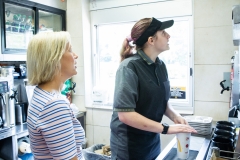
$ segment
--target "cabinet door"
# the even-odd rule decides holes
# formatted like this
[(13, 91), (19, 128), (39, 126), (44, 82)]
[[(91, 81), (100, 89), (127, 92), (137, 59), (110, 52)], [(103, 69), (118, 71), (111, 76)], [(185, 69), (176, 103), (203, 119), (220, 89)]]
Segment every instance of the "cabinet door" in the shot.
[(63, 21), (62, 15), (49, 12), (45, 11), (39, 10), (39, 32), (45, 32), (62, 31), (63, 29), (63, 25), (62, 27)]
[(35, 12), (33, 9), (22, 6), (17, 5), (8, 3), (5, 3), (5, 9), (4, 7), (5, 14), (4, 18), (5, 24), (4, 29), (5, 47), (5, 51), (17, 51), (15, 50), (22, 51), (26, 51), (29, 42), (33, 36), (34, 32), (35, 21), (34, 16), (35, 18)]

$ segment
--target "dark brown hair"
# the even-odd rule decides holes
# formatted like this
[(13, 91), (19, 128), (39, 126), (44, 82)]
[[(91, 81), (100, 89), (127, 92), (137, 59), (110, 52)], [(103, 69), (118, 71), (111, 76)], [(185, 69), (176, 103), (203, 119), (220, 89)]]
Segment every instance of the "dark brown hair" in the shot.
[[(125, 59), (132, 56), (133, 55), (132, 50), (134, 47), (129, 45), (129, 42), (133, 41), (133, 44), (138, 39), (151, 23), (152, 22), (152, 18), (144, 18), (142, 19), (137, 22), (136, 22), (131, 31), (131, 36), (130, 38), (126, 38), (124, 39), (122, 47), (120, 51), (121, 61), (121, 62)], [(136, 45), (136, 50), (142, 49), (143, 47), (144, 46), (140, 46)]]

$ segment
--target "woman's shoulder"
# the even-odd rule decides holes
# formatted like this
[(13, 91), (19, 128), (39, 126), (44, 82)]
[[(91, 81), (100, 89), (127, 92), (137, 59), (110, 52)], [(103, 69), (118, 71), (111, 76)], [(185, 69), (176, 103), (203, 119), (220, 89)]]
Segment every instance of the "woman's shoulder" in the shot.
[(127, 58), (120, 63), (119, 68), (120, 69), (124, 68), (128, 68), (130, 66), (135, 64), (133, 63), (137, 63), (137, 60), (140, 59), (139, 55), (135, 54), (132, 56)]
[(67, 99), (67, 98), (60, 94), (52, 94), (43, 90), (42, 90), (38, 87), (36, 87), (33, 94), (33, 98), (31, 102), (33, 106), (38, 107), (40, 111), (46, 110), (47, 109), (53, 106), (60, 106), (69, 108), (70, 103), (69, 102)]

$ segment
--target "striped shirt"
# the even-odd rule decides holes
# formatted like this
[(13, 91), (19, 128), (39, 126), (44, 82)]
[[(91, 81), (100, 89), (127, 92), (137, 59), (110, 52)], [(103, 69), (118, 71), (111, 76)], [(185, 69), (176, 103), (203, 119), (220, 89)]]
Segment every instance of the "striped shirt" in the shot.
[(85, 134), (84, 130), (79, 122), (75, 117), (71, 108), (68, 100), (64, 96), (50, 93), (39, 88), (40, 87), (35, 87), (31, 102), (28, 109), (28, 115), (27, 122), (29, 134), (30, 142), (31, 149), (35, 160), (49, 160), (55, 159), (59, 160), (61, 159), (68, 160), (72, 158), (77, 155), (78, 159), (80, 160), (84, 159), (81, 146), (85, 138)]

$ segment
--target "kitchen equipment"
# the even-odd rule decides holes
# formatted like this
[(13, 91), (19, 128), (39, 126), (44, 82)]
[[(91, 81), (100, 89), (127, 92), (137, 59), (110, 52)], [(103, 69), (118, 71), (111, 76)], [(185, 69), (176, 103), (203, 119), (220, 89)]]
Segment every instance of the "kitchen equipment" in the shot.
[(18, 104), (16, 104), (15, 107), (15, 112), (16, 124), (22, 124), (23, 122), (23, 118), (22, 113), (23, 115), (22, 107)]
[(15, 105), (15, 110), (16, 124), (21, 124), (26, 122), (27, 118), (27, 104), (28, 106), (27, 102), (25, 103), (17, 102)]
[(214, 137), (218, 135), (221, 136), (232, 139), (234, 140), (235, 138), (235, 136), (233, 132), (228, 131), (220, 129), (219, 130), (215, 130), (213, 136)]
[(236, 128), (229, 126), (219, 124), (217, 125), (216, 126), (216, 130), (219, 129), (220, 129), (224, 130), (229, 131), (235, 134)]
[(15, 71), (14, 66), (2, 66), (1, 69), (1, 77), (6, 77), (10, 75), (11, 76), (12, 76), (14, 71)]
[(229, 126), (236, 127), (234, 123), (235, 122), (225, 121), (217, 121), (216, 125), (217, 123), (217, 125), (220, 124)]
[(16, 96), (16, 92), (13, 92), (13, 85), (11, 85), (11, 78), (9, 77), (0, 77), (0, 116), (2, 119), (3, 123), (3, 127), (11, 127), (15, 126), (15, 107), (14, 105)]
[(27, 74), (27, 71), (26, 64), (20, 64), (19, 66), (20, 70), (20, 74), (21, 78), (26, 78)]
[[(213, 137), (212, 140), (211, 147), (217, 147), (221, 150), (233, 152), (234, 150), (234, 141), (232, 139), (224, 138), (226, 137), (217, 136), (215, 137)], [(228, 157), (233, 158), (233, 154), (231, 153), (227, 153), (224, 152), (220, 153), (220, 156)]]
[(184, 117), (190, 126), (192, 126), (197, 132), (197, 134), (202, 135), (210, 135), (212, 131), (212, 117), (200, 116), (184, 116)]
[(240, 155), (239, 153), (235, 152), (224, 151), (219, 149), (218, 147), (212, 147), (211, 150), (211, 155), (210, 160), (227, 160), (232, 159), (233, 160), (237, 160), (237, 158), (236, 159), (234, 158), (229, 158), (221, 156), (220, 157), (220, 153), (230, 153), (234, 154), (234, 157), (237, 157)]

